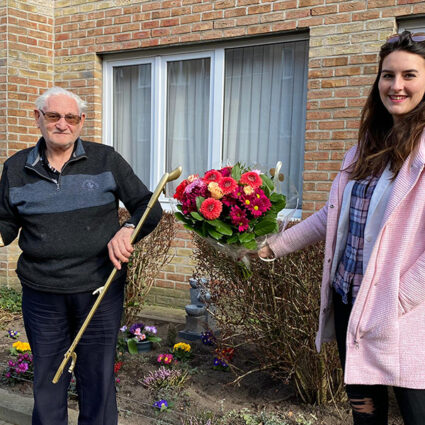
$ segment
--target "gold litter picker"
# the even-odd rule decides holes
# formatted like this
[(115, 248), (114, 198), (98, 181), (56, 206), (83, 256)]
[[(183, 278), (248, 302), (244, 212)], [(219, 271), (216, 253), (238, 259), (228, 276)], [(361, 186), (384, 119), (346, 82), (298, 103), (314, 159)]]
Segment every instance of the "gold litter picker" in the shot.
[[(92, 318), (113, 280), (117, 272), (115, 266), (100, 292), (88, 315), (67, 352), (64, 354), (64, 358), (57, 370), (52, 382), (56, 384), (61, 376), (64, 368), (71, 358), (72, 359), (71, 364), (68, 370), (72, 374), (77, 359), (77, 355), (74, 351), (81, 338)], [(162, 177), (151, 197), (144, 213), (132, 234), (130, 242), (133, 244), (149, 213), (155, 203), (158, 199), (167, 182), (170, 182), (177, 179), (181, 175), (182, 167), (180, 166), (169, 173), (165, 173)]]

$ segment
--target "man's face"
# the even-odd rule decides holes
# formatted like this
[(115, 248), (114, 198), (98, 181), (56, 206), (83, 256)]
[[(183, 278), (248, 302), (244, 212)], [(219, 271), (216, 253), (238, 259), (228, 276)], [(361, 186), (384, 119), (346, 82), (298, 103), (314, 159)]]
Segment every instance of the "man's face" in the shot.
[(79, 109), (76, 101), (67, 95), (60, 94), (49, 97), (43, 110), (44, 113), (57, 113), (63, 116), (57, 122), (51, 122), (38, 110), (34, 110), (34, 113), (37, 125), (40, 129), (41, 133), (45, 140), (47, 149), (60, 150), (64, 151), (72, 148), (76, 140), (79, 136), (85, 120), (85, 115), (81, 113), (81, 121), (77, 124), (71, 124), (64, 119), (66, 114), (80, 115)]

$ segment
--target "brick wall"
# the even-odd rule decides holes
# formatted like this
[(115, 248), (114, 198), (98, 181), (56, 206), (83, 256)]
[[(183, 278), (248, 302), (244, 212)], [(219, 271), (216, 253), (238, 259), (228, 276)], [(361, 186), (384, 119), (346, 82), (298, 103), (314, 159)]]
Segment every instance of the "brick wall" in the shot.
[[(34, 101), (39, 94), (53, 84), (53, 0), (35, 0), (19, 1), (3, 0), (0, 4), (0, 111), (0, 159), (1, 165), (7, 157), (20, 150), (34, 144), (39, 136), (39, 130), (35, 127), (33, 117)], [(10, 285), (16, 285), (17, 281), (15, 273), (16, 263), (19, 254), (19, 250), (16, 243), (0, 250), (0, 282)]]
[[(425, 14), (425, 1), (409, 0), (156, 0), (116, 0), (90, 1), (84, 0), (24, 1), (0, 0), (0, 26), (8, 25), (6, 37), (10, 39), (9, 47), (5, 46), (5, 31), (0, 32), (0, 49), (9, 53), (9, 66), (4, 60), (4, 53), (0, 58), (0, 103), (7, 102), (9, 121), (5, 122), (5, 116), (0, 114), (0, 155), (4, 158), (27, 143), (31, 143), (37, 132), (30, 125), (30, 102), (40, 89), (53, 83), (72, 89), (89, 102), (89, 108), (84, 137), (98, 142), (102, 142), (102, 54), (206, 43), (214, 41), (289, 33), (295, 31), (309, 31), (309, 59), (307, 112), (304, 167), (303, 214), (307, 216), (321, 207), (326, 201), (330, 184), (338, 169), (344, 152), (356, 142), (360, 111), (376, 73), (377, 53), (380, 46), (388, 35), (396, 31), (396, 18), (411, 17)], [(174, 247), (176, 255), (172, 263), (162, 272), (152, 296), (154, 301), (167, 303), (171, 294), (181, 296), (180, 290), (187, 293), (187, 281), (193, 267), (188, 258), (192, 243), (184, 232), (180, 232)], [(26, 10), (24, 5), (30, 5), (34, 10)], [(13, 20), (6, 24), (5, 15)]]

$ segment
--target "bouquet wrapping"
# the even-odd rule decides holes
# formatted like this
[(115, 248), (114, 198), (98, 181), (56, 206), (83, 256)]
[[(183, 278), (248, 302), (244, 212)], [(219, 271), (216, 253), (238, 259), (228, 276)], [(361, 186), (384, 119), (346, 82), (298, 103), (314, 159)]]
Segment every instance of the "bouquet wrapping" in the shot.
[(271, 177), (258, 170), (249, 168), (238, 163), (233, 166), (228, 166), (218, 170), (213, 169), (206, 172), (203, 177), (196, 175), (189, 176), (178, 185), (174, 197), (177, 201), (177, 211), (174, 216), (184, 223), (184, 227), (211, 241), (232, 255), (239, 259), (248, 252), (258, 250), (268, 234), (279, 232), (279, 227), (277, 219), (279, 213), (286, 205), (286, 199), (284, 195), (276, 191), (276, 183), (279, 178), (283, 179), (283, 175), (278, 173), (277, 167), (271, 170)]

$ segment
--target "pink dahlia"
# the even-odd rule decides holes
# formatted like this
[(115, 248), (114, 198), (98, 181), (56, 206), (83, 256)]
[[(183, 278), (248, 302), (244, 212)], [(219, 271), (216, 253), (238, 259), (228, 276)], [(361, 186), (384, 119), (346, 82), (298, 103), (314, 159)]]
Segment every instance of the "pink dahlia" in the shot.
[(237, 227), (239, 232), (243, 232), (249, 228), (249, 222), (246, 215), (246, 212), (239, 207), (237, 206), (233, 206), (230, 211), (230, 217), (233, 225)]
[(231, 177), (223, 177), (219, 183), (218, 183), (221, 189), (224, 194), (229, 194), (233, 192), (234, 192), (234, 190), (238, 188), (238, 184), (237, 184), (236, 180)]
[(240, 179), (240, 183), (249, 185), (250, 186), (254, 188), (260, 187), (262, 184), (262, 180), (260, 176), (257, 172), (251, 171), (243, 174), (242, 174)]
[(222, 178), (222, 176), (220, 172), (216, 170), (210, 170), (206, 172), (203, 178), (203, 181), (207, 183), (214, 182), (218, 183)]
[(222, 204), (219, 200), (211, 198), (207, 198), (202, 202), (199, 212), (208, 220), (212, 220), (217, 219), (220, 215), (221, 214), (223, 205)]

